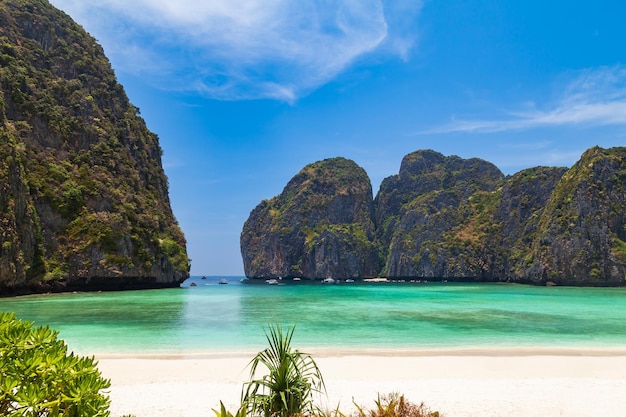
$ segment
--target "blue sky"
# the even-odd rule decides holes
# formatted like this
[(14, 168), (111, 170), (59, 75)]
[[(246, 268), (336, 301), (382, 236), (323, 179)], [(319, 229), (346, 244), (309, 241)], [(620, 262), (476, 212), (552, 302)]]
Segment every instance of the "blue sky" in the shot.
[(187, 238), (193, 275), (243, 275), (238, 236), (249, 213), (260, 201), (278, 195), (291, 177), (308, 163), (335, 156), (349, 157), (368, 171), (375, 194), (383, 178), (397, 173), (403, 156), (418, 149), (433, 149), (447, 155), (483, 158), (497, 165), (506, 175), (537, 165), (571, 166), (589, 146), (626, 146), (626, 4), (623, 0), (575, 1), (551, 1), (451, 0), (447, 1), (301, 0), (232, 0), (214, 1), (192, 0), (51, 0), (88, 30), (102, 45), (132, 103), (140, 108), (149, 128), (159, 135), (173, 210)]

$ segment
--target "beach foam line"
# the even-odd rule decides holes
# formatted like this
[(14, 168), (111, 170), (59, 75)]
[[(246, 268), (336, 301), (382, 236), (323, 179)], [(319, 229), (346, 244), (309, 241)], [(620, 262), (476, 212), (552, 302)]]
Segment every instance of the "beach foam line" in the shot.
[[(316, 358), (356, 356), (391, 357), (419, 357), (464, 356), (513, 357), (536, 356), (583, 356), (592, 357), (615, 356), (626, 356), (626, 347), (517, 347), (476, 347), (407, 349), (369, 348), (297, 348), (302, 352), (307, 353)], [(259, 351), (253, 350), (207, 350), (205, 351), (173, 352), (132, 352), (110, 353), (95, 353), (96, 358), (105, 359), (158, 359), (169, 360), (202, 359), (252, 358)]]

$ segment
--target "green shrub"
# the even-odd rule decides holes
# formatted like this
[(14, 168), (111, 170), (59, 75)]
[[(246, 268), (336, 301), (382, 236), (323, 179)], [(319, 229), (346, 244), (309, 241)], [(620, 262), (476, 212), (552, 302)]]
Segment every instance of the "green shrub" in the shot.
[(93, 358), (80, 357), (67, 352), (67, 345), (61, 340), (57, 338), (58, 332), (45, 327), (34, 327), (33, 323), (17, 319), (13, 313), (0, 313), (0, 416), (45, 417), (74, 417), (83, 416), (98, 417), (111, 415), (108, 411), (110, 400), (102, 391), (110, 387), (110, 381), (102, 378)]

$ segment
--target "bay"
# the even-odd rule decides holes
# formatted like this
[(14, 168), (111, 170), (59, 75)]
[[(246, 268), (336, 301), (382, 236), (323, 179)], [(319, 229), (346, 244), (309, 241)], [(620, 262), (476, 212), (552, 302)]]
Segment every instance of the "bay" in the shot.
[(346, 283), (331, 285), (305, 283), (284, 285), (242, 284), (239, 277), (227, 277), (229, 285), (219, 285), (219, 277), (192, 277), (179, 289), (41, 295), (0, 299), (0, 311), (13, 311), (20, 318), (57, 329), (72, 350), (82, 354), (180, 354), (210, 352), (256, 351), (265, 346), (264, 330), (270, 322), (295, 327), (294, 343), (307, 348), (333, 350), (398, 350), (532, 347), (553, 348), (626, 348), (626, 288), (539, 287), (502, 284), (406, 283)]

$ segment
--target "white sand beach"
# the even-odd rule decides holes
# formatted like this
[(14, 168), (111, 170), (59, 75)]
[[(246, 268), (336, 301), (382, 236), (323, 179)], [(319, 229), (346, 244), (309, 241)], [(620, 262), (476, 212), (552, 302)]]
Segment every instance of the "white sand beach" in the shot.
[[(327, 404), (330, 410), (339, 405), (344, 413), (354, 409), (352, 401), (370, 408), (379, 393), (401, 392), (413, 403), (423, 402), (432, 410), (437, 410), (447, 417), (471, 417), (584, 416), (623, 417), (626, 412), (626, 350), (516, 350), (480, 350), (369, 352), (311, 352), (320, 367), (326, 382), (328, 395), (319, 402)], [(242, 384), (248, 377), (247, 365), (255, 352), (231, 354), (214, 353), (187, 355), (97, 357), (103, 376), (112, 380), (110, 392), (112, 417), (131, 413), (138, 417), (187, 417), (214, 416), (212, 409), (218, 407), (221, 399), (230, 411), (235, 411), (239, 403)]]

